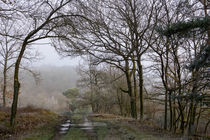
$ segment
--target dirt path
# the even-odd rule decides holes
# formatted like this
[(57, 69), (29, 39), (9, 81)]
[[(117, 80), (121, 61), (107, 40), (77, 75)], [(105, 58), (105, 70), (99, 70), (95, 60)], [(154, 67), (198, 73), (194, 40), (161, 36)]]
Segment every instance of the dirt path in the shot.
[(90, 120), (88, 118), (86, 114), (73, 114), (72, 116), (67, 119), (63, 121), (62, 122), (60, 125), (56, 126), (56, 129), (54, 137), (50, 140), (62, 140), (69, 139), (67, 140), (76, 139), (81, 139), (80, 137), (82, 137), (82, 139), (95, 140), (98, 140), (97, 131), (98, 131), (98, 127), (105, 127), (107, 126), (106, 123), (98, 122), (93, 122)]
[[(65, 120), (59, 125), (56, 128), (56, 132), (52, 140), (164, 140), (169, 139), (168, 137), (155, 136), (152, 134), (145, 133), (140, 131), (135, 127), (131, 126), (133, 125), (128, 125), (123, 122), (118, 121), (117, 123), (109, 121), (103, 121), (95, 119), (92, 118), (87, 116), (87, 114), (72, 114), (71, 117), (70, 117)], [(177, 139), (175, 138), (169, 138), (173, 140)]]

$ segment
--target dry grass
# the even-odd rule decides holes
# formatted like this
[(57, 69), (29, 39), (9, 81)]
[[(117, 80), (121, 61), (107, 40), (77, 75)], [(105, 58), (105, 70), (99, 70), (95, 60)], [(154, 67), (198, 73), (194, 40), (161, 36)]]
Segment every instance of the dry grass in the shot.
[(119, 120), (130, 121), (134, 121), (136, 120), (130, 117), (125, 117), (117, 115), (111, 114), (93, 114), (91, 115), (90, 116), (90, 117), (97, 118), (101, 120), (104, 120), (102, 119), (107, 120)]
[(14, 128), (12, 129), (9, 127), (10, 111), (9, 109), (0, 109), (0, 137), (6, 136), (9, 135), (18, 135), (22, 133), (42, 126), (53, 121), (54, 120), (58, 119), (59, 116), (56, 114), (44, 109), (37, 108), (31, 107), (33, 106), (29, 106), (27, 107), (18, 109), (18, 111), (16, 119), (16, 124)]

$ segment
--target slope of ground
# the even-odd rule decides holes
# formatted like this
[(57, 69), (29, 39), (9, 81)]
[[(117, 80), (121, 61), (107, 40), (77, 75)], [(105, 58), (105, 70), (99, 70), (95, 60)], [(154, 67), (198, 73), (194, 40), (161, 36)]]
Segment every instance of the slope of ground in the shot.
[[(25, 107), (27, 108), (22, 108), (18, 110), (15, 127), (13, 129), (9, 127), (10, 110), (8, 108), (6, 109), (0, 109), (0, 140), (4, 140), (9, 139), (14, 140), (18, 139), (27, 140), (38, 140), (43, 138), (44, 136), (44, 139), (48, 139), (53, 136), (54, 128), (55, 124), (60, 120), (58, 115), (47, 110), (30, 107)], [(44, 127), (44, 132), (43, 130)]]

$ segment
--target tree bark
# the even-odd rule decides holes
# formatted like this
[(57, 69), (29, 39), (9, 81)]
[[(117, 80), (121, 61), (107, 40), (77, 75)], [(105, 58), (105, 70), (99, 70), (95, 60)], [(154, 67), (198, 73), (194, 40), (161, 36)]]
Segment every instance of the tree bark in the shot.
[[(175, 134), (176, 132), (176, 127), (177, 129), (176, 125), (177, 127), (176, 122), (176, 101), (174, 97), (173, 102), (173, 128)], [(175, 92), (174, 95), (175, 97)]]
[(17, 109), (18, 102), (18, 98), (20, 86), (19, 79), (18, 80), (19, 76), (19, 69), (21, 61), (22, 58), (26, 48), (27, 42), (27, 38), (23, 43), (22, 48), (21, 46), (21, 50), (19, 54), (19, 55), (15, 64), (14, 80), (14, 90), (13, 101), (11, 111), (10, 122), (10, 126), (14, 126), (15, 124), (15, 120)]
[(190, 102), (191, 100), (190, 107), (190, 112), (189, 116), (190, 114), (189, 124), (188, 135), (193, 136), (195, 133), (195, 125), (194, 121), (195, 123), (196, 110), (197, 108), (196, 97), (198, 93), (196, 92), (198, 92), (198, 88), (199, 74), (198, 70), (197, 69), (193, 72), (192, 73), (193, 87), (192, 92), (192, 96)]
[(173, 126), (173, 115), (172, 104), (171, 95), (171, 91), (169, 91), (169, 101), (170, 115), (170, 130), (172, 130)]
[(126, 62), (125, 66), (125, 70), (126, 78), (128, 89), (128, 93), (130, 97), (130, 101), (131, 113), (131, 117), (134, 118), (135, 118), (135, 98), (133, 94), (132, 88), (131, 77), (130, 78), (129, 64), (128, 60), (125, 60), (125, 64)]
[(5, 53), (4, 64), (3, 77), (4, 77), (3, 80), (3, 107), (6, 107), (6, 99), (7, 85), (7, 68), (8, 54), (8, 41), (6, 36), (6, 53), (5, 51), (6, 55)]
[(140, 120), (143, 120), (144, 118), (144, 103), (143, 88), (143, 69), (141, 63), (140, 58), (138, 58), (137, 65), (138, 65), (138, 69), (139, 83), (139, 94), (140, 108)]
[(3, 107), (6, 107), (6, 97), (7, 83), (7, 56), (6, 54), (5, 60), (3, 74), (4, 78), (3, 81)]
[(165, 104), (164, 105), (165, 109), (163, 110), (165, 110), (164, 117), (164, 129), (167, 130), (167, 127), (168, 123), (167, 125), (168, 120), (167, 122), (168, 118), (167, 120), (168, 114), (167, 110), (168, 96), (168, 92), (166, 89), (165, 94)]
[(165, 85), (164, 83), (165, 89), (165, 108), (164, 123), (164, 129), (167, 130), (168, 122), (168, 113), (167, 109), (168, 105), (168, 89), (169, 91), (168, 84), (168, 74), (169, 60), (169, 40), (167, 37), (166, 48), (166, 62), (164, 71), (165, 75), (164, 74), (165, 80)]
[(184, 130), (185, 126), (184, 128), (185, 123), (184, 119), (185, 119), (183, 107), (181, 103), (182, 99), (181, 102), (179, 99), (178, 101), (179, 109), (181, 118), (180, 129), (181, 129), (181, 133), (184, 134), (184, 132), (185, 128)]
[(134, 63), (136, 63), (134, 59), (135, 58), (132, 58), (133, 66), (133, 78), (134, 88), (134, 92), (135, 104), (134, 102), (135, 106), (135, 117), (137, 120), (137, 88), (136, 75), (136, 64)]

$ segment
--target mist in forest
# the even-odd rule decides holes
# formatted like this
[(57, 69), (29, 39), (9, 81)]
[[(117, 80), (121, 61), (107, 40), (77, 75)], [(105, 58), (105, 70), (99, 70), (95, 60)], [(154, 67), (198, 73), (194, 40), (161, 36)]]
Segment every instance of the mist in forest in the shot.
[(76, 82), (78, 78), (77, 71), (76, 73), (76, 68), (72, 66), (49, 66), (46, 65), (42, 66), (34, 67), (33, 70), (36, 73), (38, 73), (39, 80), (37, 81), (36, 81), (31, 73), (27, 72), (26, 71), (21, 73), (21, 86), (20, 97), (19, 104), (18, 102), (19, 107), (32, 106), (49, 109), (56, 112), (60, 112), (64, 111), (69, 108), (68, 107), (67, 98), (63, 96), (62, 92), (70, 88), (72, 88), (76, 86)]

